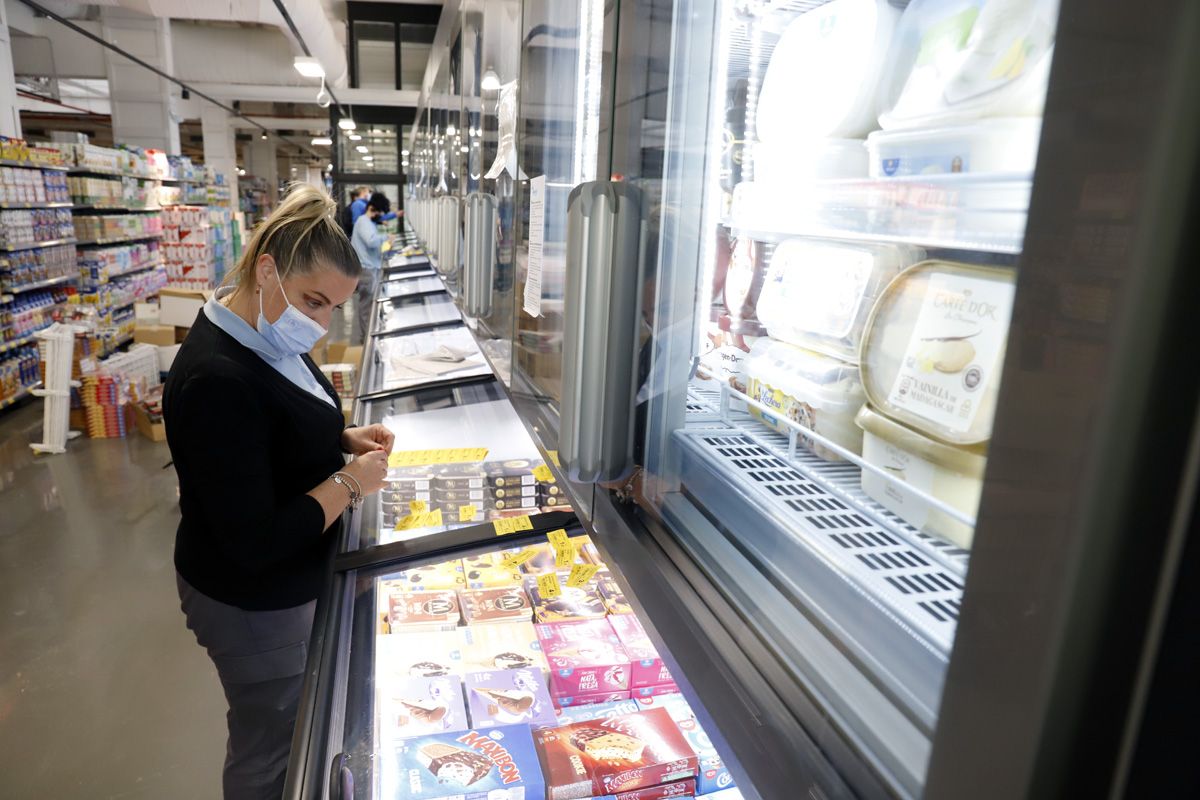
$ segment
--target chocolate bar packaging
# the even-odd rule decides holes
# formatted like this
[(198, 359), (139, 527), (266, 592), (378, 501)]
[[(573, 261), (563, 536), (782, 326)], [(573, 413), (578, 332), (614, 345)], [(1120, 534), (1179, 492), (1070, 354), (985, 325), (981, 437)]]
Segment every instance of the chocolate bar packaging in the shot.
[(607, 620), (618, 639), (630, 657), (631, 664), (630, 685), (632, 689), (668, 684), (672, 684), (674, 680), (636, 616), (628, 614), (615, 616)]
[(698, 757), (697, 791), (701, 795), (719, 791), (734, 786), (733, 777), (725, 766), (708, 736), (698, 722), (693, 711), (681, 694), (673, 693), (655, 697), (636, 700), (639, 707), (643, 709), (662, 708), (671, 716)]
[(596, 586), (610, 615), (632, 614), (633, 610), (620, 587), (613, 578), (610, 572), (605, 569), (597, 573), (596, 580)]
[(459, 630), (411, 633), (400, 636), (376, 636), (376, 678), (381, 682), (417, 677), (437, 677), (463, 674), (463, 651)]
[(467, 673), (465, 683), (472, 724), (477, 728), (523, 723), (541, 726), (554, 723), (556, 715), (547, 690), (545, 674), (540, 668)]
[(400, 571), (390, 578), (381, 582), (381, 590), (393, 591), (438, 590), (455, 590), (466, 588), (461, 561), (455, 560)]
[(400, 740), (389, 752), (381, 754), (380, 796), (417, 800), (485, 800), (502, 797), (512, 800), (540, 800), (544, 797), (545, 785), (529, 727), (525, 724), (484, 729), (472, 728), (467, 730), (426, 735)]
[(463, 619), (467, 625), (479, 625), (503, 622), (530, 622), (532, 618), (532, 606), (527, 594), (520, 585), (497, 588), (470, 590), (460, 592), (460, 602)]
[(493, 490), (494, 497), (498, 499), (528, 497), (536, 497), (538, 493), (536, 485), (514, 485), (505, 487), (495, 487)]
[(509, 567), (504, 565), (503, 560), (505, 554), (501, 552), (491, 552), (463, 558), (462, 564), (468, 588), (477, 589), (521, 585), (524, 576), (516, 566)]
[(473, 625), (460, 628), (458, 634), (462, 643), (463, 662), (467, 671), (490, 671), (500, 669), (548, 669), (534, 625), (528, 622), (502, 622), (490, 625)]
[(629, 690), (629, 657), (605, 619), (548, 623), (536, 626), (542, 649), (550, 667), (551, 695), (562, 697), (584, 695), (605, 692), (624, 692)]
[(617, 794), (693, 778), (697, 770), (697, 757), (665, 709), (660, 708), (601, 720), (588, 721), (534, 731), (534, 738), (545, 773), (548, 799), (553, 800), (577, 800), (598, 795)]
[(463, 698), (461, 679), (453, 674), (442, 677), (401, 679), (380, 683), (379, 690), (380, 733), (385, 737), (401, 738), (420, 734), (467, 729), (469, 723)]
[(387, 625), (387, 632), (394, 634), (425, 630), (454, 630), (460, 622), (460, 612), (457, 594), (453, 591), (397, 592), (379, 593), (386, 603), (385, 621)]
[(534, 576), (526, 577), (525, 588), (533, 604), (535, 620), (545, 623), (572, 620), (602, 620), (607, 614), (607, 610), (595, 584), (589, 583), (579, 587), (573, 587), (566, 585), (569, 572), (559, 572), (560, 592), (558, 597), (546, 599), (542, 596)]

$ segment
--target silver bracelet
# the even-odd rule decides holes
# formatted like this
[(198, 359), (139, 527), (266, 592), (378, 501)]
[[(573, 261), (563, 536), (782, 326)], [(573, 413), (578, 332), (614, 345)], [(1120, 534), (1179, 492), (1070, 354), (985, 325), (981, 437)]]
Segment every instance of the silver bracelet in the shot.
[[(346, 488), (350, 496), (350, 506), (356, 508), (360, 507), (363, 501), (363, 495), (358, 487), (358, 482), (351, 476), (346, 473), (340, 471), (334, 473), (330, 478), (336, 483)], [(352, 481), (355, 485), (351, 485)]]

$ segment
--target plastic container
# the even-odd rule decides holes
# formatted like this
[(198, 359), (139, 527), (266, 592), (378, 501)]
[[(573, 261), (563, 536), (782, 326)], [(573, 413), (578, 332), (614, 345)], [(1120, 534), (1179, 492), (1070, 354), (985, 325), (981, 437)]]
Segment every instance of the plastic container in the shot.
[(707, 335), (706, 349), (700, 358), (701, 364), (714, 379), (728, 384), (738, 391), (747, 392), (745, 362), (756, 342), (766, 335), (766, 331), (759, 323), (752, 321), (735, 321), (727, 314), (721, 316), (716, 323), (710, 323)]
[(826, 179), (850, 179), (867, 177), (869, 164), (866, 143), (863, 139), (828, 138), (808, 141), (758, 142), (753, 145), (754, 181), (764, 184), (782, 184), (794, 189), (798, 182)]
[[(855, 414), (865, 401), (857, 367), (827, 356), (770, 339), (762, 339), (755, 344), (745, 365), (749, 396), (758, 402), (777, 410), (779, 414), (810, 429), (850, 451), (860, 454), (862, 446), (862, 433), (854, 422)], [(816, 455), (831, 462), (843, 459), (833, 451), (800, 433), (799, 442)], [(786, 434), (792, 430), (776, 416), (751, 407), (751, 414), (779, 432)]]
[(869, 318), (861, 340), (860, 359), (864, 389), (874, 409), (939, 441), (956, 445), (976, 445), (990, 439), (1015, 289), (1015, 271), (1005, 268), (981, 267), (945, 261), (923, 261), (902, 272), (884, 289)]
[[(913, 487), (972, 517), (976, 514), (982, 489), (986, 458), (984, 446), (959, 447), (941, 443), (878, 413), (869, 406), (863, 406), (855, 420), (863, 432), (863, 458), (868, 464), (881, 468)], [(864, 469), (861, 478), (862, 489), (868, 496), (915, 528), (940, 536), (965, 549), (971, 546), (974, 529), (931, 505), (915, 493), (884, 479)]]
[(799, 16), (789, 24), (771, 54), (756, 112), (758, 140), (783, 144), (801, 139), (815, 139), (831, 137), (859, 138), (876, 127), (877, 91), (887, 60), (888, 45), (899, 18), (899, 12), (885, 0), (835, 0)]
[(885, 100), (878, 122), (885, 129), (935, 127), (987, 117), (1040, 116), (1044, 105), (1058, 14), (1058, 0), (912, 0), (898, 25), (885, 72), (893, 82), (881, 93)]
[(763, 244), (746, 237), (734, 241), (730, 262), (723, 286), (724, 305), (731, 317), (737, 320), (754, 320), (757, 301), (765, 278), (766, 262)]
[(930, 129), (875, 131), (867, 137), (870, 178), (953, 173), (1032, 173), (1035, 167), (1041, 128), (1041, 117), (1012, 117)]
[(765, 283), (758, 300), (757, 315), (771, 337), (853, 363), (858, 363), (860, 339), (868, 316), (877, 296), (898, 273), (924, 257), (924, 250), (908, 246), (860, 244), (840, 241), (796, 238), (781, 242), (773, 254)]

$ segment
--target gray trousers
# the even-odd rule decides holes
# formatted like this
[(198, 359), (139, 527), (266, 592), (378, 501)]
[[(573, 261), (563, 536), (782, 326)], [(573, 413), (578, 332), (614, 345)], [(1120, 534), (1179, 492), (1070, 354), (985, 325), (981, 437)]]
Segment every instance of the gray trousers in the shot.
[(363, 269), (360, 275), (355, 297), (357, 327), (351, 343), (356, 344), (365, 344), (369, 323), (369, 318), (375, 304), (374, 297), (380, 274), (380, 270), (370, 269)]
[(316, 600), (287, 610), (248, 611), (216, 601), (195, 589), (177, 574), (177, 586), (187, 625), (214, 662), (229, 705), (227, 714), (228, 738), (223, 774), (224, 800), (278, 800), (282, 793), (312, 627)]

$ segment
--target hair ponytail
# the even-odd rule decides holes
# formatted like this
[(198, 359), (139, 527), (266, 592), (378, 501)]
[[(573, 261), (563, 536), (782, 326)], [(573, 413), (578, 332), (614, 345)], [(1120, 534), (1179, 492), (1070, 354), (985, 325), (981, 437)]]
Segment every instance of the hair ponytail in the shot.
[(256, 265), (263, 254), (273, 256), (281, 279), (291, 275), (305, 274), (319, 268), (334, 268), (347, 276), (357, 278), (361, 270), (360, 261), (341, 227), (335, 220), (336, 204), (325, 192), (309, 184), (293, 183), (277, 209), (257, 227), (230, 276), (240, 290), (254, 290), (256, 281)]

